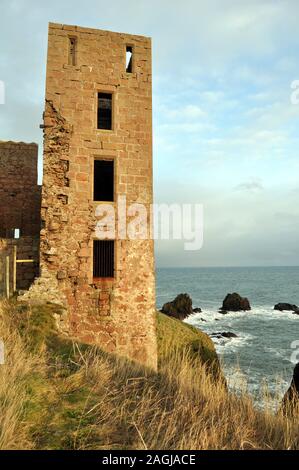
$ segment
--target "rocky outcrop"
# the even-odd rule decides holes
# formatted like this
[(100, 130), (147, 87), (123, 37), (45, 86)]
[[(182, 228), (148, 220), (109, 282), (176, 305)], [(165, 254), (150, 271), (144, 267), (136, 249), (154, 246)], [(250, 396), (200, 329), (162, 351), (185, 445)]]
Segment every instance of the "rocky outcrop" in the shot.
[(244, 297), (241, 297), (238, 293), (234, 293), (230, 294), (231, 293), (227, 294), (220, 309), (220, 313), (224, 313), (228, 311), (235, 311), (233, 312), (242, 311), (246, 311), (251, 310), (251, 307), (248, 299)]
[(192, 299), (189, 295), (185, 293), (186, 294), (180, 294), (172, 301), (164, 304), (161, 310), (161, 312), (169, 316), (182, 320), (184, 319), (193, 313), (192, 303)]
[(201, 313), (202, 311), (202, 309), (198, 307), (197, 307), (193, 309), (193, 313)]
[(274, 306), (274, 310), (283, 311), (292, 311), (297, 314), (299, 314), (299, 308), (297, 305), (288, 303), (279, 303)]
[(224, 338), (237, 338), (237, 335), (235, 333), (231, 332), (217, 332), (215, 333), (211, 333), (209, 336), (212, 338), (219, 338), (217, 339)]
[(282, 405), (282, 409), (284, 413), (292, 413), (293, 408), (298, 405), (299, 401), (299, 364), (298, 362), (294, 369), (293, 376), (290, 386), (283, 399)]

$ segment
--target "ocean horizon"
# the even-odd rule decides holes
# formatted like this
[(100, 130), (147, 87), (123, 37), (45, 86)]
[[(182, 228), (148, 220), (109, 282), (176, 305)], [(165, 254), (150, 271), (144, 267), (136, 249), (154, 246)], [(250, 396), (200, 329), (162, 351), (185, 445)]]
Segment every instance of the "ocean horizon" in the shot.
[[(221, 361), (227, 380), (237, 388), (247, 382), (249, 392), (256, 398), (265, 383), (273, 394), (280, 391), (281, 397), (287, 389), (291, 380), (295, 363), (299, 361), (299, 335), (299, 316), (287, 311), (275, 311), (273, 306), (281, 301), (299, 305), (299, 266), (242, 266), (226, 267), (173, 267), (156, 268), (156, 291), (157, 307), (160, 309), (164, 303), (174, 299), (180, 293), (188, 293), (193, 301), (193, 307), (200, 307), (202, 312), (191, 315), (185, 321), (209, 334), (220, 332), (233, 332), (237, 338), (212, 338)], [(238, 292), (241, 296), (249, 299), (252, 310), (245, 312), (231, 312), (225, 315), (218, 312), (226, 293)]]
[(211, 269), (216, 268), (214, 269), (223, 268), (274, 268), (278, 268), (299, 267), (299, 265), (295, 264), (297, 265), (228, 265), (198, 266), (156, 266), (156, 269)]

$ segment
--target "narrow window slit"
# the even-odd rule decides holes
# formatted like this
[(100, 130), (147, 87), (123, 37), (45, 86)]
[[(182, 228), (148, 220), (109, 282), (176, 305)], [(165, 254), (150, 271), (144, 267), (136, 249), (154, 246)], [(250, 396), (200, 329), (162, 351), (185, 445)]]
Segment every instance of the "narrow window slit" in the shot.
[(76, 64), (77, 43), (77, 38), (71, 37), (69, 39), (69, 65), (75, 66)]
[(98, 100), (97, 127), (99, 129), (111, 130), (112, 128), (112, 94), (110, 93), (98, 93)]
[(126, 46), (126, 72), (128, 73), (132, 73), (133, 69), (133, 47), (131, 46)]

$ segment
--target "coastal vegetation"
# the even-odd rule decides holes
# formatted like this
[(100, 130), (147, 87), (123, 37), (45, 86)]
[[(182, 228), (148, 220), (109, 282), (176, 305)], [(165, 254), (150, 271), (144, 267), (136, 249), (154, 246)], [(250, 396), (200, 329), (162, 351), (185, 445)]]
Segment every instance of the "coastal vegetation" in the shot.
[(230, 449), (299, 449), (299, 414), (297, 408), (287, 413), (267, 407), (258, 410), (246, 390), (238, 394), (228, 391), (212, 341), (206, 334), (176, 319), (157, 313), (159, 368), (156, 372), (124, 359), (105, 353), (99, 348), (77, 343), (60, 335), (56, 330), (53, 313), (57, 313), (58, 306), (50, 304), (32, 306), (14, 301), (2, 301), (0, 305), (0, 336), (5, 346), (5, 361), (0, 367), (0, 449)]

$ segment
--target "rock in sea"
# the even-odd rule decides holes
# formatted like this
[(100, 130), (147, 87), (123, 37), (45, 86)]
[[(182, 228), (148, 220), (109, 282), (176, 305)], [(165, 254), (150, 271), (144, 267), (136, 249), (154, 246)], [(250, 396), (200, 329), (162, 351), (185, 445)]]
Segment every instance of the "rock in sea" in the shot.
[(202, 311), (202, 309), (198, 307), (197, 307), (193, 309), (193, 313), (201, 313)]
[(248, 299), (244, 297), (241, 297), (238, 293), (234, 293), (230, 294), (231, 293), (227, 294), (220, 309), (221, 314), (222, 313), (226, 313), (229, 311), (235, 311), (233, 312), (242, 311), (246, 311), (251, 310), (251, 307)]
[(274, 306), (274, 310), (283, 311), (292, 311), (295, 313), (299, 314), (299, 309), (297, 305), (288, 303), (279, 303)]
[(217, 333), (212, 333), (208, 336), (212, 337), (221, 338), (221, 337), (228, 338), (235, 338), (238, 336), (235, 333), (231, 332), (215, 332)]
[(192, 299), (189, 295), (185, 293), (186, 294), (180, 294), (172, 301), (164, 304), (161, 310), (161, 312), (169, 316), (182, 320), (184, 319), (193, 313), (192, 303)]

